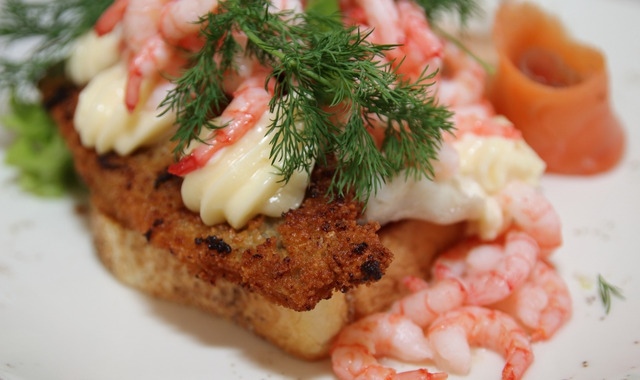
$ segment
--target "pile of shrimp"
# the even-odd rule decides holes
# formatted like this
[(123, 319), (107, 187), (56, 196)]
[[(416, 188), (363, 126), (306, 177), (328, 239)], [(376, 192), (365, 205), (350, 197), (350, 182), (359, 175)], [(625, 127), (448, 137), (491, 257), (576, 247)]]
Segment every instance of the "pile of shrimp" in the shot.
[[(487, 238), (471, 235), (436, 257), (429, 280), (412, 277), (405, 278), (403, 284), (410, 294), (396, 301), (388, 310), (365, 317), (344, 328), (335, 341), (331, 353), (333, 370), (340, 379), (446, 379), (449, 373), (464, 375), (471, 371), (472, 347), (479, 346), (494, 350), (505, 358), (501, 379), (521, 379), (534, 360), (532, 342), (550, 339), (571, 317), (571, 300), (568, 288), (551, 263), (550, 256), (562, 243), (560, 220), (552, 206), (537, 187), (520, 182), (511, 182), (496, 195), (507, 223), (496, 237)], [(406, 57), (397, 68), (399, 72), (414, 77), (427, 67), (440, 69), (436, 83), (439, 101), (454, 111), (455, 135), (445, 137), (445, 144), (453, 142), (468, 133), (479, 135), (521, 139), (521, 134), (511, 125), (498, 118), (484, 95), (486, 75), (480, 65), (451, 43), (442, 39), (432, 31), (424, 14), (413, 2), (406, 0), (384, 0), (373, 2), (365, 0), (342, 0), (345, 14), (353, 16), (362, 26), (375, 28), (370, 37), (377, 43), (401, 44), (395, 53)], [(390, 358), (427, 367), (435, 367), (444, 372), (430, 372), (425, 368), (400, 372), (381, 364), (380, 358)], [(391, 63), (397, 57), (389, 56)]]
[[(406, 278), (404, 284), (411, 294), (396, 301), (389, 310), (368, 316), (343, 329), (334, 342), (331, 353), (332, 367), (339, 379), (445, 379), (448, 373), (464, 374), (470, 371), (472, 347), (481, 346), (497, 351), (505, 357), (502, 379), (520, 379), (533, 361), (532, 343), (550, 338), (571, 316), (571, 300), (567, 288), (550, 261), (550, 256), (562, 242), (560, 221), (552, 206), (538, 189), (528, 184), (515, 182), (507, 185), (496, 197), (508, 222), (498, 235), (489, 239), (472, 235), (439, 256), (435, 261), (430, 279)], [(496, 120), (494, 111), (484, 96), (484, 73), (478, 64), (432, 30), (421, 8), (410, 0), (340, 0), (340, 6), (346, 22), (372, 31), (368, 38), (374, 43), (399, 45), (385, 56), (399, 73), (409, 78), (419, 78), (426, 69), (437, 72), (435, 86), (439, 100), (454, 112), (455, 134), (445, 137), (445, 146), (468, 133), (520, 139), (517, 129)], [(122, 29), (122, 54), (129, 66), (125, 103), (130, 110), (136, 109), (142, 81), (176, 71), (186, 63), (186, 54), (200, 46), (198, 17), (208, 12), (216, 12), (217, 0), (116, 0), (97, 23), (95, 30), (100, 35)], [(237, 141), (249, 130), (267, 109), (268, 91), (263, 87), (268, 70), (242, 56), (238, 56), (238, 71), (227, 78), (224, 85), (233, 98), (220, 117), (234, 121), (222, 131), (214, 132), (182, 162), (181, 171), (188, 171), (204, 163), (221, 147)], [(436, 367), (445, 372), (434, 373), (421, 369), (399, 373), (379, 362), (384, 357)], [(296, 0), (279, 0), (271, 3), (274, 10), (303, 10), (303, 4)]]

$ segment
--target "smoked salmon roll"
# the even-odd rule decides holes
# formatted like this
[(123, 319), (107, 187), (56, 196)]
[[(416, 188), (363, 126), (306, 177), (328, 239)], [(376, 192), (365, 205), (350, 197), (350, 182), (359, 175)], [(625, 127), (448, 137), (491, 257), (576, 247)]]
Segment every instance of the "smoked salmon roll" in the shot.
[(580, 43), (570, 37), (559, 21), (535, 5), (526, 2), (504, 1), (497, 12), (493, 32), (498, 57), (497, 68), (488, 86), (488, 95), (497, 112), (509, 118), (522, 133), (524, 138), (546, 163), (548, 172), (580, 175), (600, 173), (613, 168), (620, 160), (624, 152), (625, 136), (623, 129), (610, 104), (608, 75), (605, 58), (601, 52), (594, 48)]

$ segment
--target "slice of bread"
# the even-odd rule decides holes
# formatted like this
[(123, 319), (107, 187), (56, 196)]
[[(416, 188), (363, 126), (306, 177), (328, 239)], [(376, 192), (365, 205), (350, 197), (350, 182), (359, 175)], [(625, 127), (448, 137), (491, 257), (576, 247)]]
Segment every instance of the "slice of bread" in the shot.
[(296, 311), (276, 304), (242, 286), (224, 279), (218, 279), (214, 284), (196, 277), (188, 270), (187, 266), (168, 251), (151, 246), (142, 235), (126, 228), (93, 207), (90, 214), (91, 229), (99, 257), (107, 268), (122, 282), (156, 297), (198, 308), (212, 315), (228, 319), (264, 338), (285, 351), (299, 358), (313, 360), (326, 357), (333, 337), (347, 324), (358, 318), (380, 310), (386, 307), (404, 292), (400, 283), (403, 277), (410, 274), (424, 276), (428, 275), (428, 269), (434, 254), (457, 239), (462, 232), (462, 225), (441, 226), (419, 221), (403, 221), (383, 228), (380, 233), (382, 241), (392, 249), (395, 258), (384, 277), (379, 281), (368, 286), (359, 287), (345, 293), (337, 292), (329, 299), (320, 301), (311, 311)]

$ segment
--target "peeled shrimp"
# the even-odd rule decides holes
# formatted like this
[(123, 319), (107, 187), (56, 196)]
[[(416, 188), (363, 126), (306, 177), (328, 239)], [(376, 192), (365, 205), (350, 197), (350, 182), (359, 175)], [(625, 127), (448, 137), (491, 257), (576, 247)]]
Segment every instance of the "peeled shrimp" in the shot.
[(257, 75), (249, 79), (245, 80), (235, 92), (232, 100), (217, 120), (216, 125), (227, 125), (223, 128), (213, 130), (207, 136), (203, 137), (204, 143), (199, 144), (187, 155), (178, 162), (168, 168), (171, 173), (177, 175), (184, 175), (202, 166), (218, 151), (224, 147), (233, 144), (238, 140), (257, 123), (268, 110), (268, 104), (272, 96), (264, 87), (265, 80), (263, 75)]
[(420, 369), (399, 373), (392, 368), (386, 367), (379, 363), (377, 357), (386, 356), (410, 362), (419, 362), (424, 361), (432, 357), (432, 352), (428, 342), (421, 328), (404, 316), (392, 313), (377, 313), (366, 317), (344, 328), (338, 336), (332, 348), (331, 355), (333, 369), (338, 378), (343, 380), (352, 379), (413, 379), (438, 380), (447, 378), (446, 373), (431, 373), (425, 369)]
[(444, 44), (444, 60), (442, 66), (443, 69), (438, 82), (438, 99), (440, 103), (452, 108), (453, 110), (469, 105), (483, 103), (490, 106), (485, 96), (485, 91), (486, 73), (479, 63), (451, 42)]
[(434, 351), (434, 358), (438, 366), (455, 373), (466, 374), (470, 371), (471, 357), (470, 346), (481, 346), (494, 350), (502, 355), (506, 361), (502, 374), (502, 380), (511, 380), (520, 379), (533, 361), (533, 354), (530, 341), (526, 332), (507, 314), (499, 311), (475, 306), (467, 306), (445, 313), (434, 321), (428, 330), (428, 337)]
[(403, 280), (404, 285), (414, 292), (402, 298), (395, 302), (391, 307), (390, 311), (393, 313), (401, 314), (411, 319), (413, 322), (422, 327), (426, 327), (439, 315), (462, 305), (466, 298), (466, 292), (462, 283), (458, 280), (454, 278), (450, 278), (437, 281), (433, 284), (429, 284), (425, 281), (416, 277), (408, 277)]
[(395, 44), (400, 46), (385, 52), (386, 58), (396, 67), (398, 74), (404, 75), (409, 81), (416, 81), (429, 67), (429, 72), (434, 72), (441, 66), (443, 51), (443, 43), (437, 35), (430, 28), (423, 9), (413, 1), (403, 0), (381, 0), (377, 1), (363, 0), (347, 0), (340, 3), (347, 20), (360, 25), (366, 28), (373, 29), (368, 39), (375, 44)]
[(117, 0), (103, 14), (96, 23), (95, 31), (100, 35), (107, 33), (120, 24), (123, 30), (124, 53), (129, 56), (129, 68), (125, 96), (125, 104), (130, 111), (134, 109), (138, 103), (142, 81), (159, 73), (175, 71), (187, 61), (183, 56), (185, 50), (199, 46), (193, 42), (199, 40), (198, 32), (201, 26), (197, 22), (200, 16), (215, 9), (218, 4), (216, 0)]
[(459, 278), (464, 285), (467, 293), (467, 303), (475, 305), (488, 305), (508, 297), (514, 290), (525, 282), (534, 266), (538, 257), (539, 249), (535, 240), (525, 233), (517, 231), (509, 231), (501, 241), (486, 243), (473, 239), (466, 240), (439, 256), (433, 266), (433, 271), (436, 279), (453, 278)]
[(111, 32), (122, 19), (127, 8), (129, 4), (129, 0), (115, 0), (103, 13), (100, 18), (95, 22), (94, 28), (95, 32), (99, 35), (103, 35)]
[(519, 229), (524, 231), (536, 240), (540, 248), (540, 252), (543, 257), (548, 256), (553, 250), (561, 245), (562, 241), (561, 223), (558, 215), (549, 200), (536, 188), (530, 185), (520, 182), (512, 181), (499, 193), (499, 200), (508, 218), (512, 219), (514, 225)]
[(513, 315), (529, 330), (533, 341), (544, 340), (548, 339), (570, 319), (572, 312), (572, 307), (570, 294), (564, 281), (549, 263), (538, 261), (529, 279), (507, 299), (495, 306)]
[(193, 51), (201, 47), (202, 42), (199, 36), (201, 25), (197, 21), (204, 15), (217, 9), (218, 5), (218, 0), (172, 0), (163, 7), (159, 23), (158, 30), (163, 39), (173, 46), (179, 46)]

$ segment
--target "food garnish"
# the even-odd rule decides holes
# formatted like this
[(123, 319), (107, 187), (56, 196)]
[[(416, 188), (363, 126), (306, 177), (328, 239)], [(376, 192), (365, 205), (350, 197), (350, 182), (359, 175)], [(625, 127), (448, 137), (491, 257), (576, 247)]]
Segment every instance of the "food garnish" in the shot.
[(12, 95), (9, 106), (12, 111), (0, 118), (0, 122), (15, 134), (12, 144), (6, 149), (5, 162), (19, 170), (18, 181), (23, 190), (41, 196), (51, 197), (63, 195), (78, 184), (73, 167), (72, 157), (54, 122), (41, 104), (28, 102)]
[(33, 95), (38, 81), (44, 77), (49, 69), (66, 59), (75, 40), (93, 27), (96, 21), (113, 0), (69, 0), (37, 2), (18, 0), (5, 0), (0, 7), (0, 38), (9, 43), (19, 42), (23, 44), (31, 44), (30, 54), (15, 60), (0, 56), (0, 89), (16, 89), (19, 96), (26, 96), (25, 91), (29, 91), (29, 95)]
[(598, 274), (598, 293), (605, 309), (606, 314), (609, 314), (611, 309), (612, 299), (614, 297), (621, 299), (625, 299), (621, 288), (610, 283), (600, 274)]

